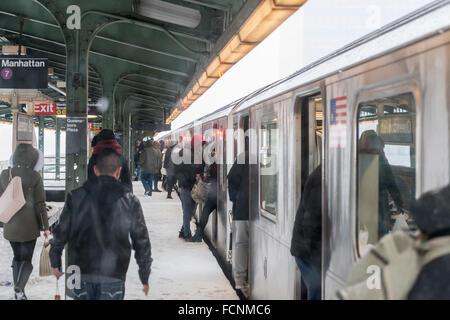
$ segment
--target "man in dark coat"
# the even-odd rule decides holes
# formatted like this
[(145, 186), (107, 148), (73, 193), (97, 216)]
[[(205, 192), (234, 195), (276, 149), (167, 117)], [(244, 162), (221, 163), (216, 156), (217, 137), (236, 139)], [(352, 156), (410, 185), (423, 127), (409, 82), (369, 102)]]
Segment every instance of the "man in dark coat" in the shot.
[(73, 289), (73, 299), (92, 300), (120, 300), (124, 298), (126, 273), (129, 265), (132, 248), (135, 252), (135, 256), (139, 269), (139, 276), (143, 286), (143, 291), (148, 294), (148, 279), (150, 274), (152, 261), (151, 254), (151, 247), (148, 232), (139, 200), (122, 184), (118, 180), (121, 169), (121, 162), (120, 155), (112, 149), (107, 149), (98, 155), (97, 162), (93, 169), (98, 179), (89, 180), (81, 187), (69, 193), (58, 225), (54, 231), (54, 237), (51, 241), (50, 259), (54, 274), (58, 278), (62, 275), (61, 269), (61, 256), (64, 248), (67, 243), (68, 265), (78, 266), (81, 273), (81, 287)]
[(191, 141), (191, 145), (180, 150), (178, 155), (180, 159), (183, 159), (184, 152), (189, 153), (187, 164), (183, 161), (179, 164), (175, 164), (175, 175), (180, 188), (180, 198), (182, 203), (183, 217), (183, 222), (182, 227), (179, 233), (179, 237), (186, 240), (192, 237), (190, 226), (190, 222), (195, 209), (195, 203), (191, 195), (193, 187), (203, 170), (203, 163), (199, 164), (195, 164), (194, 158), (195, 146), (196, 143), (202, 143), (201, 139), (194, 136)]
[(321, 300), (321, 255), (322, 233), (322, 203), (321, 199), (322, 193), (322, 186), (321, 175), (322, 167), (320, 164), (311, 174), (306, 181), (300, 204), (298, 209), (296, 215), (291, 244), (291, 253), (295, 258), (297, 264), (307, 288), (307, 296), (308, 300)]
[[(415, 202), (411, 208), (411, 213), (417, 226), (428, 239), (431, 239), (439, 237), (450, 236), (450, 185), (447, 186), (437, 191), (426, 193)], [(448, 274), (450, 270), (450, 254), (447, 254), (433, 260), (423, 267), (413, 287), (409, 293), (408, 299), (415, 300), (450, 300), (450, 278)]]
[(176, 182), (175, 170), (175, 166), (172, 159), (172, 153), (174, 149), (175, 145), (176, 144), (169, 143), (165, 153), (163, 166), (166, 170), (167, 180), (167, 197), (168, 199), (172, 199), (171, 192), (172, 194), (172, 189), (173, 189)]
[(233, 277), (235, 281), (235, 289), (246, 289), (247, 285), (248, 261), (248, 240), (249, 236), (248, 232), (249, 208), (249, 153), (245, 152), (238, 156), (227, 177), (228, 181), (228, 188), (230, 200), (233, 202), (232, 215), (233, 213), (232, 232), (232, 243)]
[(109, 129), (104, 129), (97, 135), (93, 139), (91, 144), (94, 149), (91, 157), (88, 164), (88, 179), (95, 179), (96, 177), (93, 169), (97, 161), (97, 155), (107, 148), (111, 148), (115, 150), (120, 154), (122, 166), (121, 175), (120, 173), (119, 181), (123, 184), (133, 193), (133, 189), (130, 172), (127, 159), (122, 155), (122, 147), (116, 139), (113, 131)]
[(134, 157), (134, 162), (136, 170), (136, 176), (135, 181), (139, 181), (139, 179), (141, 175), (141, 168), (138, 163), (140, 154), (143, 151), (144, 145), (142, 141), (138, 139), (136, 142), (135, 152)]
[(152, 197), (152, 191), (156, 190), (152, 189), (153, 185), (153, 181), (156, 175), (160, 172), (162, 164), (162, 154), (159, 148), (152, 139), (144, 144), (144, 148), (140, 155), (138, 163), (141, 168), (142, 173), (141, 176), (141, 180), (145, 190), (145, 194)]

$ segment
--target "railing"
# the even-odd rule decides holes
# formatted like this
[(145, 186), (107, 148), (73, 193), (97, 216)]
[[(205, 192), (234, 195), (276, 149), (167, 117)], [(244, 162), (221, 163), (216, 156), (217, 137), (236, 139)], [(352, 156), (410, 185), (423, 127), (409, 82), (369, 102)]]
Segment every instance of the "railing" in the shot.
[(65, 157), (59, 157), (59, 164), (57, 163), (57, 159), (54, 155), (50, 157), (44, 157), (43, 176), (44, 183), (45, 187), (65, 187)]
[[(65, 157), (60, 157), (58, 166), (56, 157), (52, 156), (50, 157), (44, 157), (43, 173), (44, 187), (60, 187), (65, 188)], [(9, 165), (9, 160), (0, 161), (0, 172), (6, 169), (8, 169)]]

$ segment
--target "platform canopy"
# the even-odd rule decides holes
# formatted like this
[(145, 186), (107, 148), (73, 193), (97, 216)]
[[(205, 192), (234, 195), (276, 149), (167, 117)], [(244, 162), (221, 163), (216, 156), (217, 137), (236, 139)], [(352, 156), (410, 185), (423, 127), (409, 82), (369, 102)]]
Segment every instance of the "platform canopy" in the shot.
[[(108, 108), (103, 115), (103, 126), (123, 130), (125, 122), (130, 119), (132, 128), (150, 130), (163, 123), (169, 123), (200, 96), (235, 63), (250, 51), (303, 4), (305, 0), (124, 0), (117, 1), (103, 0), (1, 0), (0, 5), (0, 45), (23, 45), (26, 49), (26, 54), (35, 57), (47, 57), (52, 71), (49, 76), (49, 88), (41, 91), (58, 102), (67, 102), (68, 108), (78, 112), (85, 110), (87, 104), (94, 106), (98, 104)], [(75, 106), (71, 106), (71, 99), (79, 103)]]

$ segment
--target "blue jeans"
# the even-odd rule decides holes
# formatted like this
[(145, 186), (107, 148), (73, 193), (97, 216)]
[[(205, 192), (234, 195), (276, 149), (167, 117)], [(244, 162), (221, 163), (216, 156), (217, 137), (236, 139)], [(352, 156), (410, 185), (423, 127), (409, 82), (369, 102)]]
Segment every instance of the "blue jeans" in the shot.
[(136, 176), (138, 179), (141, 175), (141, 168), (142, 167), (138, 166), (136, 168)]
[(309, 260), (298, 258), (300, 257), (295, 257), (296, 262), (301, 274), (307, 288), (307, 300), (321, 300), (321, 277), (320, 272)]
[(72, 292), (74, 300), (123, 300), (125, 293), (125, 281), (120, 281), (109, 283), (97, 283), (81, 282), (81, 289), (73, 289)]
[(141, 180), (144, 187), (145, 191), (148, 191), (148, 193), (151, 197), (152, 193), (153, 187), (153, 182), (154, 174), (150, 173), (142, 173), (141, 176)]
[(180, 188), (180, 198), (182, 203), (183, 217), (183, 225), (182, 230), (185, 237), (186, 238), (191, 237), (190, 222), (194, 211), (195, 205), (195, 203), (191, 195), (191, 190), (184, 188)]

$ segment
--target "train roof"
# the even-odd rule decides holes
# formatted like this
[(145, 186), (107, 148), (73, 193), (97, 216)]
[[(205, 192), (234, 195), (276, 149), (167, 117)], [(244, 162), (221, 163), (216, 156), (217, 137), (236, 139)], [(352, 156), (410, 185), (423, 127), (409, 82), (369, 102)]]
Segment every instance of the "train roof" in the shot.
[(356, 40), (336, 51), (310, 64), (287, 77), (275, 82), (261, 90), (258, 91), (262, 92), (246, 100), (234, 111), (238, 112), (246, 109), (253, 105), (282, 94), (296, 88), (316, 81), (372, 59), (378, 56), (405, 46), (411, 43), (438, 33), (442, 33), (449, 29), (450, 5), (450, 0), (437, 0), (412, 12), (407, 15), (392, 22), (383, 27)]
[(218, 119), (231, 113), (242, 111), (256, 104), (294, 89), (297, 87), (311, 83), (362, 63), (382, 54), (405, 46), (411, 43), (438, 33), (441, 33), (449, 29), (450, 5), (450, 0), (437, 0), (394, 21), (381, 28), (358, 39), (312, 63), (284, 78), (259, 89), (240, 99), (220, 108), (201, 118), (195, 120), (173, 131), (187, 130), (197, 124)]

